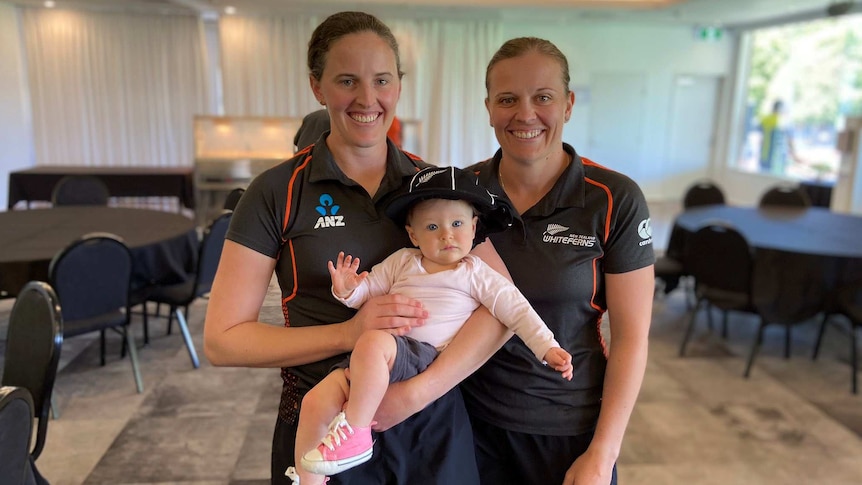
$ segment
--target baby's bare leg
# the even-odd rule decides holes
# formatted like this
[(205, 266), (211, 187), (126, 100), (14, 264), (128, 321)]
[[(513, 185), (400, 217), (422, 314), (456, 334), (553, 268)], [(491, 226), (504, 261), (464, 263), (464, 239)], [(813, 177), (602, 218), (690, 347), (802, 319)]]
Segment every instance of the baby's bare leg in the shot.
[(301, 465), (301, 458), (304, 454), (318, 445), (327, 432), (329, 424), (336, 415), (341, 412), (344, 404), (348, 398), (349, 386), (343, 370), (339, 369), (330, 373), (307, 393), (302, 402), (296, 438), (295, 457), (296, 469), (300, 476), (300, 485), (315, 485), (322, 484), (325, 477), (308, 473)]
[(390, 372), (394, 363), (396, 355), (396, 343), (394, 337), (389, 333), (378, 330), (365, 331), (358, 340), (351, 355), (350, 366), (350, 392), (345, 412), (347, 420), (353, 426), (365, 427), (369, 426), (388, 388)]

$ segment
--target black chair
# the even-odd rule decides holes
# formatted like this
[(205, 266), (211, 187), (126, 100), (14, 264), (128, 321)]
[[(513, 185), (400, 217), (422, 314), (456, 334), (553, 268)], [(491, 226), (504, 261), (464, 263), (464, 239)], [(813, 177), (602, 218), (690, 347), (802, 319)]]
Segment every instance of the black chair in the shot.
[(57, 372), (63, 339), (63, 322), (58, 298), (51, 286), (44, 282), (32, 281), (25, 285), (19, 293), (10, 314), (6, 342), (2, 382), (2, 386), (14, 386), (26, 389), (32, 398), (35, 415), (38, 420), (36, 439), (31, 455), (34, 461), (40, 456), (46, 440), (51, 400)]
[(702, 180), (690, 186), (685, 192), (683, 200), (683, 208), (688, 209), (694, 207), (708, 205), (718, 205), (725, 204), (725, 197), (723, 192), (718, 185), (710, 180)]
[[(713, 306), (723, 311), (723, 332), (726, 336), (728, 311), (735, 311), (756, 314), (757, 312), (752, 300), (752, 282), (754, 263), (753, 255), (747, 240), (734, 228), (720, 224), (713, 224), (701, 228), (689, 238), (685, 260), (686, 267), (695, 280), (695, 293), (697, 302), (693, 310), (678, 355), (684, 356), (687, 344), (691, 337), (695, 325), (698, 312), (704, 304)], [(711, 314), (708, 314), (711, 328)]]
[(682, 261), (676, 259), (667, 255), (657, 256), (654, 268), (655, 274), (655, 278), (662, 282), (662, 290), (664, 294), (668, 294), (679, 286), (681, 280), (686, 274)]
[(233, 211), (236, 207), (242, 195), (244, 194), (245, 190), (244, 188), (235, 188), (229, 192), (224, 202), (223, 209)]
[(101, 366), (105, 364), (105, 331), (111, 329), (121, 334), (129, 351), (136, 386), (139, 393), (143, 392), (143, 383), (141, 378), (134, 339), (130, 326), (131, 321), (130, 288), (133, 262), (131, 253), (120, 237), (105, 233), (93, 233), (84, 236), (59, 252), (52, 260), (49, 269), (49, 279), (60, 300), (62, 310), (64, 337), (69, 338), (98, 331), (100, 335)]
[(216, 218), (205, 231), (199, 247), (197, 264), (195, 273), (188, 276), (185, 282), (167, 286), (158, 286), (151, 288), (147, 297), (148, 301), (167, 304), (170, 308), (168, 319), (168, 334), (171, 333), (173, 315), (175, 314), (191, 359), (194, 367), (199, 368), (199, 361), (188, 328), (186, 317), (189, 305), (198, 298), (207, 294), (211, 289), (220, 258), (227, 230), (232, 216), (232, 212), (227, 212)]
[(684, 264), (684, 237), (683, 230), (674, 223), (672, 227), (667, 249), (665, 253), (657, 258), (654, 267), (656, 279), (662, 281), (663, 290), (666, 295), (679, 286), (685, 277), (690, 276)]
[(99, 205), (103, 206), (107, 205), (110, 195), (108, 187), (102, 180), (97, 177), (89, 175), (67, 175), (60, 179), (53, 189), (51, 202), (55, 206), (82, 205)]
[(28, 485), (36, 483), (30, 458), (30, 446), (33, 422), (33, 414), (34, 408), (32, 399), (28, 390), (22, 387), (4, 386), (0, 388), (0, 483), (14, 485)]
[(789, 207), (806, 208), (812, 206), (810, 198), (806, 192), (798, 187), (783, 185), (778, 185), (767, 190), (761, 197), (759, 201), (759, 207)]
[[(669, 293), (687, 280), (690, 275), (685, 267), (683, 259), (684, 248), (682, 247), (684, 238), (674, 223), (666, 253), (658, 257), (655, 264), (655, 274), (657, 279), (662, 281), (664, 293)], [(711, 180), (701, 180), (687, 188), (683, 198), (683, 208), (688, 209), (700, 206), (725, 204), (724, 192)], [(684, 286), (691, 288), (689, 284)]]
[(818, 355), (823, 336), (829, 319), (834, 315), (843, 315), (850, 321), (850, 349), (851, 371), (851, 389), (853, 394), (858, 394), (857, 374), (858, 370), (857, 345), (857, 330), (862, 327), (862, 284), (843, 288), (839, 290), (835, 299), (835, 304), (833, 309), (826, 314), (821, 322), (812, 357), (812, 359), (816, 359)]

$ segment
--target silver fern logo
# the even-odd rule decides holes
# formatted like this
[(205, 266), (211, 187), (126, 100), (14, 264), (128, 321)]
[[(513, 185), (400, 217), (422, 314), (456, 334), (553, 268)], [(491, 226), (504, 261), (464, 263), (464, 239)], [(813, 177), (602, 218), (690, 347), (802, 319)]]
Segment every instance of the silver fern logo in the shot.
[(414, 186), (415, 187), (427, 182), (436, 175), (446, 171), (446, 169), (442, 169), (423, 174), (419, 176)]
[(548, 225), (546, 230), (542, 237), (543, 242), (548, 243), (570, 245), (580, 247), (591, 247), (595, 246), (597, 239), (595, 235), (586, 235), (570, 233), (571, 234), (562, 234), (569, 231), (570, 227), (559, 224), (552, 223)]
[(546, 234), (553, 235), (555, 235), (565, 231), (569, 229), (568, 227), (558, 224), (552, 224), (548, 224), (546, 231)]

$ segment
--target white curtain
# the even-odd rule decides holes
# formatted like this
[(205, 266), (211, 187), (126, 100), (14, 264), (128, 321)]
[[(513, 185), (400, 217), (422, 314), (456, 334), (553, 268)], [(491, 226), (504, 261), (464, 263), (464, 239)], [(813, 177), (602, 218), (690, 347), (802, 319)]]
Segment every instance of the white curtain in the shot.
[(397, 115), (422, 120), (421, 156), (427, 161), (438, 165), (463, 167), (492, 156), (497, 146), (493, 131), (489, 125), (487, 112), (484, 106), (485, 93), (484, 80), (487, 63), (502, 42), (501, 25), (496, 21), (465, 21), (420, 20), (411, 22), (388, 21), (399, 42), (402, 58), (402, 68), (406, 73)]
[(227, 116), (287, 116), (300, 117), (320, 107), (312, 95), (309, 85), (306, 63), (308, 42), (314, 29), (319, 22), (316, 17), (254, 17), (224, 16), (219, 20), (220, 45), (224, 111)]
[(119, 14), (24, 8), (22, 14), (30, 93), (32, 103), (36, 159), (40, 165), (151, 166), (190, 166), (194, 160), (193, 115), (209, 113), (208, 101), (207, 62), (201, 22), (193, 16)]
[[(412, 21), (383, 19), (392, 29), (399, 42), (403, 69), (406, 74), (397, 113), (401, 119), (421, 120), (422, 128), (419, 155), (433, 164), (464, 166), (492, 155), (497, 146), (484, 107), (484, 74), (487, 62), (502, 42), (501, 26), (496, 22), (421, 20)], [(230, 16), (220, 19), (221, 62), (225, 115), (289, 116), (301, 117), (319, 107), (309, 88), (306, 58), (308, 41), (314, 29), (323, 19), (313, 16), (276, 18)]]

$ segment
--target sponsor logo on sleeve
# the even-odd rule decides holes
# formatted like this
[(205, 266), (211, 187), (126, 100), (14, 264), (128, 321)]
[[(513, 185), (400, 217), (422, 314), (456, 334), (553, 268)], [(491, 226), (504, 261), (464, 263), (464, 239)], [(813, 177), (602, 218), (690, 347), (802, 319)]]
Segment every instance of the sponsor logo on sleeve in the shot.
[(638, 234), (642, 240), (639, 242), (639, 246), (645, 246), (652, 243), (651, 221), (650, 217), (641, 221), (638, 226), (637, 230)]

